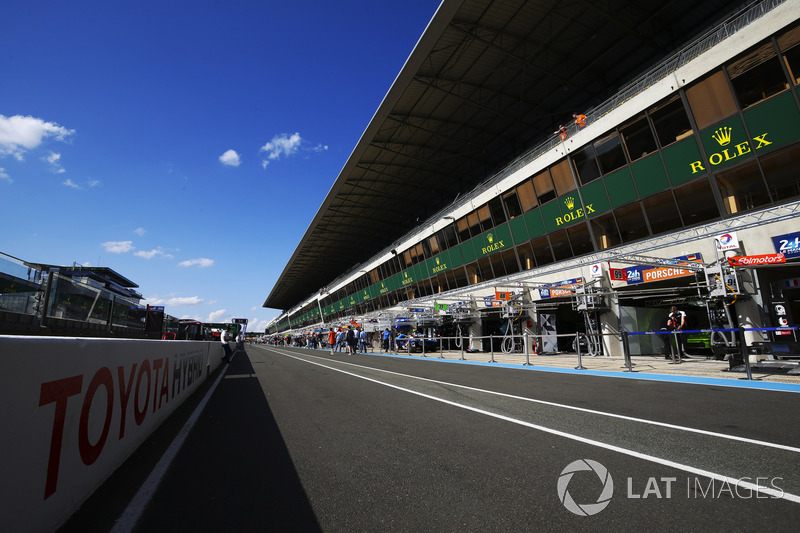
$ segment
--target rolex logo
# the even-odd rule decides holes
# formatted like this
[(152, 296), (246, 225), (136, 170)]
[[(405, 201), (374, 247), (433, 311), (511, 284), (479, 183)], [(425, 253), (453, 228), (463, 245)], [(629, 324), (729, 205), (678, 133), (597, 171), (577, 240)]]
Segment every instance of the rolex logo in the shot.
[(731, 137), (732, 127), (720, 127), (712, 136), (718, 143), (720, 146), (724, 146), (728, 145), (731, 141)]
[(406, 272), (404, 272), (404, 277), (406, 278), (408, 277), (408, 273)]
[(492, 233), (490, 233), (487, 235), (487, 239), (490, 244), (493, 242), (494, 238)]
[(439, 265), (440, 263), (440, 259), (438, 256), (436, 259), (436, 264)]
[(565, 198), (565, 204), (568, 209), (571, 210), (573, 209), (575, 205), (573, 197), (569, 197)]

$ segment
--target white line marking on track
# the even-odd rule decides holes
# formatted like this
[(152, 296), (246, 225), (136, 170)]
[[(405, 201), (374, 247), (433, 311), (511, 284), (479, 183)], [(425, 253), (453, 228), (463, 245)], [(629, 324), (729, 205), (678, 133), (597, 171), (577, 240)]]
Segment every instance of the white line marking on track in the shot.
[[(694, 474), (732, 484), (772, 496), (796, 503), (800, 503), (800, 496), (782, 491), (771, 489), (727, 476), (614, 445), (587, 438), (473, 407), (409, 389), (309, 360), (287, 353), (272, 349), (277, 354), (310, 364), (322, 367), (398, 390), (477, 413), (587, 444), (599, 447)], [(540, 402), (551, 405), (618, 417), (628, 420), (653, 424), (688, 431), (759, 444), (770, 445), (793, 451), (800, 451), (796, 448), (736, 437), (650, 421), (609, 414), (547, 402)], [(353, 364), (345, 363), (349, 365), (411, 378), (480, 391), (479, 389), (402, 374)], [(532, 400), (490, 391), (483, 392), (538, 402), (538, 400)]]
[[(180, 431), (135, 495), (113, 527), (110, 533), (131, 533), (156, 491), (168, 468), (185, 441), (189, 433), (199, 417), (219, 383), (225, 375), (229, 366), (223, 363), (224, 367), (214, 383), (209, 389), (204, 397), (195, 409)], [(235, 357), (235, 351), (231, 358)]]

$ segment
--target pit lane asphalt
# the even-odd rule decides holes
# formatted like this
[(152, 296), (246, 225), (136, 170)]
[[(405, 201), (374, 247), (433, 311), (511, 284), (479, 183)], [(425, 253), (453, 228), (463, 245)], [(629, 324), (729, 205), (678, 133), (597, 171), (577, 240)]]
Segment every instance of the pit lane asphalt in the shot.
[[(633, 529), (666, 530), (701, 527), (709, 530), (762, 528), (796, 530), (800, 504), (782, 499), (750, 496), (744, 489), (731, 498), (719, 480), (709, 496), (710, 479), (679, 465), (728, 476), (732, 479), (766, 477), (787, 493), (800, 494), (800, 481), (796, 466), (800, 433), (797, 423), (798, 393), (543, 372), (512, 368), (436, 363), (440, 361), (360, 355), (328, 357), (325, 351), (254, 347), (237, 355), (134, 531), (315, 531), (468, 531)], [(170, 427), (165, 427), (90, 500), (63, 531), (109, 530), (138, 481), (169, 439)], [(593, 516), (575, 516), (562, 505), (557, 483), (568, 463), (589, 458), (605, 466), (617, 485), (607, 508)], [(599, 481), (583, 474), (568, 485), (574, 501), (595, 503)], [(686, 426), (709, 433), (684, 431)]]

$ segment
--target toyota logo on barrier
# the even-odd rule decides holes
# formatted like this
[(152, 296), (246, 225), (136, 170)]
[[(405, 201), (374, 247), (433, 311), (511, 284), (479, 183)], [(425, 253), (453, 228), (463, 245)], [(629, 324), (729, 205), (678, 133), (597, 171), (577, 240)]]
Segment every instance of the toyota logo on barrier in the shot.
[[(557, 484), (557, 489), (560, 501), (568, 511), (580, 516), (591, 516), (599, 513), (607, 507), (613, 495), (613, 481), (611, 475), (603, 465), (590, 459), (581, 459), (571, 463), (561, 472)], [(575, 474), (582, 471), (591, 471), (595, 473), (602, 485), (602, 489), (595, 503), (578, 503), (574, 501), (568, 490), (569, 484)]]

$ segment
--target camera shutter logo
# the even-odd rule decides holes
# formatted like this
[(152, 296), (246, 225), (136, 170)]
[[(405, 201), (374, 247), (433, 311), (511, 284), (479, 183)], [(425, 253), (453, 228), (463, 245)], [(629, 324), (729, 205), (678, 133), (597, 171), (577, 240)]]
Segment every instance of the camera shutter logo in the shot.
[[(557, 487), (558, 495), (560, 500), (567, 510), (579, 516), (591, 516), (597, 514), (607, 507), (613, 495), (613, 481), (611, 475), (603, 465), (595, 461), (588, 459), (581, 459), (570, 463), (561, 473), (558, 480)], [(568, 490), (568, 486), (575, 473), (582, 471), (591, 471), (595, 473), (602, 484), (602, 490), (595, 503), (576, 503), (573, 499)]]

